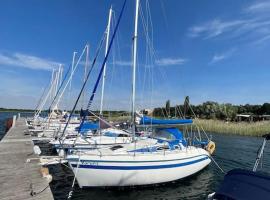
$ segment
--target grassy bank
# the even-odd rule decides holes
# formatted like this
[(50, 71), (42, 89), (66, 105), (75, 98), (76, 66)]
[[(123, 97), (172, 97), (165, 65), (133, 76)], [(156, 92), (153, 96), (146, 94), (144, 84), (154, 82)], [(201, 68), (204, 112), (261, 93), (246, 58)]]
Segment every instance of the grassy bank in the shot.
[(210, 132), (226, 134), (244, 135), (249, 136), (260, 136), (269, 132), (270, 132), (270, 121), (250, 122), (252, 123), (244, 122), (226, 122), (219, 120), (214, 120), (196, 119), (194, 122), (203, 127), (206, 132)]
[[(255, 136), (260, 136), (269, 132), (270, 132), (270, 121), (250, 122), (252, 123), (246, 122), (227, 122), (220, 120), (215, 120), (209, 119), (211, 120), (201, 119), (196, 119), (195, 118), (194, 123), (200, 125), (207, 133), (211, 133), (230, 134), (238, 135)], [(113, 122), (120, 121), (125, 121), (130, 120), (130, 116), (112, 116), (107, 119), (110, 121), (115, 121)]]

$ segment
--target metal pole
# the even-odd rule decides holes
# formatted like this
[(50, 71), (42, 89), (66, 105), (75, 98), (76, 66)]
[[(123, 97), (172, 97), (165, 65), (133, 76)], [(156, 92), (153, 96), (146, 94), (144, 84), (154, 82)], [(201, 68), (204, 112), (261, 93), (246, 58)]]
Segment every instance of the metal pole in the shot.
[(61, 65), (60, 63), (57, 73), (57, 79), (55, 88), (55, 92), (54, 97), (56, 95), (58, 88), (59, 84), (59, 80), (61, 71)]
[[(86, 58), (85, 63), (84, 71), (83, 84), (85, 82), (87, 75), (88, 62), (89, 48), (89, 44), (87, 44), (86, 47), (86, 55), (85, 60)], [(81, 108), (85, 107), (84, 106), (85, 98), (85, 91), (83, 91), (82, 96), (82, 103), (81, 101), (82, 105)]]
[[(55, 69), (53, 69), (51, 79), (51, 87), (53, 87), (54, 81), (54, 77)], [(52, 94), (50, 94), (50, 99), (52, 99)]]
[[(71, 101), (71, 96), (72, 82), (72, 74), (71, 76), (71, 80), (69, 86), (69, 91), (68, 95), (67, 108), (66, 108), (68, 111), (68, 107)], [(74, 50), (73, 55), (71, 69), (71, 73), (73, 71), (75, 63), (75, 60), (77, 52), (75, 51)]]
[(266, 139), (264, 139), (264, 140), (259, 153), (256, 159), (253, 169), (254, 172), (256, 172), (258, 166), (264, 151), (264, 148), (266, 143)]
[(136, 4), (135, 19), (135, 27), (133, 41), (133, 69), (132, 86), (132, 125), (133, 139), (135, 139), (135, 104), (136, 86), (136, 74), (137, 56), (137, 41), (138, 23), (138, 19), (139, 5), (140, 1), (138, 0), (136, 0)]
[[(106, 32), (106, 40), (105, 53), (105, 57), (108, 51), (109, 40), (110, 34), (110, 29), (111, 19), (112, 13), (113, 9), (112, 11), (112, 5), (109, 11), (109, 15), (107, 27)], [(106, 69), (107, 63), (106, 61), (104, 68), (103, 74), (102, 85), (101, 97), (100, 112), (101, 117), (102, 115), (103, 109), (104, 93), (105, 84), (106, 74)]]
[(55, 107), (57, 107), (59, 102), (61, 99), (67, 87), (70, 83), (79, 63), (81, 60), (82, 56), (85, 52), (86, 48), (86, 45), (82, 52), (79, 58), (80, 59), (78, 59), (76, 64), (71, 72), (70, 76), (66, 83), (66, 84), (63, 89), (62, 91), (58, 97), (54, 106)]
[[(71, 73), (73, 71), (75, 63), (75, 59), (77, 52), (74, 51), (73, 54), (72, 62)], [(69, 90), (71, 90), (71, 88), (72, 84), (70, 83), (72, 83), (70, 80)], [(72, 80), (72, 75), (71, 78)]]

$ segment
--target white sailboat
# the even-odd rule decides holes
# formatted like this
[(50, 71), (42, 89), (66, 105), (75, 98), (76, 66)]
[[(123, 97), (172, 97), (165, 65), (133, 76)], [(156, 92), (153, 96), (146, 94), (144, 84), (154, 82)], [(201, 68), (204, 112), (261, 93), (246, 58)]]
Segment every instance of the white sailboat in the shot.
[[(106, 71), (106, 63), (105, 63), (102, 80), (101, 102), (100, 103), (100, 115), (98, 123), (91, 122), (89, 125), (92, 126), (92, 125), (96, 127), (96, 134), (89, 134), (91, 129), (89, 126), (85, 129), (89, 129), (88, 133), (85, 137), (84, 131), (80, 130), (79, 129), (80, 133), (77, 133), (74, 137), (70, 137), (70, 135), (63, 136), (61, 142), (56, 139), (50, 142), (57, 150), (62, 149), (68, 150), (69, 149), (83, 149), (81, 150), (89, 149), (98, 148), (98, 146), (109, 145), (119, 144), (130, 143), (132, 139), (130, 135), (127, 131), (117, 129), (107, 122), (101, 118), (103, 114), (104, 91), (105, 87)], [(110, 31), (112, 16), (113, 11), (111, 6), (109, 12), (108, 23), (106, 29), (106, 36), (105, 57), (108, 51), (110, 35)], [(109, 128), (103, 129), (102, 130), (101, 123), (106, 122)], [(84, 129), (81, 126), (80, 129)]]
[[(200, 146), (189, 146), (182, 133), (176, 126), (192, 124), (192, 120), (178, 120), (174, 121), (166, 120), (164, 124), (162, 121), (153, 119), (149, 120), (152, 134), (151, 137), (141, 138), (136, 137), (135, 132), (135, 92), (137, 44), (137, 30), (138, 24), (139, 0), (136, 0), (135, 29), (133, 40), (133, 67), (132, 90), (132, 116), (133, 126), (132, 124), (133, 139), (132, 143), (118, 145), (114, 145), (88, 151), (74, 151), (66, 157), (74, 173), (80, 187), (93, 187), (116, 186), (123, 186), (146, 185), (174, 181), (194, 174), (206, 167), (211, 161), (209, 152)], [(145, 118), (141, 118), (141, 125), (145, 125)]]

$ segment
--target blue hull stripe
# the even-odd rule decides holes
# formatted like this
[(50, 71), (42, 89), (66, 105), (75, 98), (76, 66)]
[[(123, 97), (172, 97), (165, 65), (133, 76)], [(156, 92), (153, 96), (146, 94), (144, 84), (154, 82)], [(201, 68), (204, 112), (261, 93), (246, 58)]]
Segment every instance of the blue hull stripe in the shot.
[[(204, 157), (204, 158), (199, 159), (187, 162), (175, 164), (162, 165), (144, 166), (113, 166), (95, 165), (85, 165), (83, 164), (79, 165), (79, 168), (83, 168), (98, 169), (118, 170), (142, 170), (155, 169), (159, 169), (172, 168), (185, 166), (194, 164), (208, 159), (208, 157)], [(77, 164), (72, 164), (72, 167), (76, 168), (77, 166)]]
[[(107, 163), (145, 163), (160, 162), (164, 162), (177, 161), (190, 159), (199, 157), (204, 156), (208, 157), (208, 155), (204, 154), (196, 156), (195, 156), (184, 158), (178, 159), (164, 160), (160, 160), (144, 161), (123, 161), (107, 160), (87, 160), (81, 159), (81, 162), (90, 162)], [(70, 162), (77, 162), (78, 160), (78, 158), (65, 158)]]

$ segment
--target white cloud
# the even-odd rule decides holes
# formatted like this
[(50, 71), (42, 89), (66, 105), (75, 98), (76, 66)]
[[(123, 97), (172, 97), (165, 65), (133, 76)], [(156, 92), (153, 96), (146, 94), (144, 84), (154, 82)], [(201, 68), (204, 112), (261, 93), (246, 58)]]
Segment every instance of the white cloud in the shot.
[(257, 2), (253, 4), (252, 4), (244, 9), (244, 11), (249, 12), (261, 12), (270, 11), (270, 1), (259, 1)]
[[(180, 65), (184, 64), (187, 60), (182, 58), (162, 58), (155, 61), (155, 63), (156, 65), (161, 66), (167, 66), (176, 65)], [(132, 62), (130, 61), (115, 61), (114, 64), (118, 66), (132, 66)], [(153, 67), (153, 65), (142, 65), (145, 67)]]
[(270, 35), (268, 35), (264, 37), (259, 39), (252, 44), (257, 44), (258, 45), (263, 43), (268, 40), (270, 40)]
[(251, 44), (256, 43), (257, 39), (265, 38), (264, 41), (270, 37), (265, 37), (270, 35), (270, 1), (259, 1), (261, 2), (256, 2), (246, 7), (241, 11), (245, 12), (239, 12), (239, 17), (232, 19), (213, 19), (203, 23), (193, 26), (188, 29), (188, 36), (194, 38), (212, 39), (213, 38), (230, 39), (234, 39), (249, 42), (246, 44)]
[(115, 61), (114, 64), (120, 66), (131, 66), (132, 64), (132, 62), (130, 61)]
[(225, 52), (217, 54), (215, 54), (209, 64), (212, 64), (216, 63), (225, 59), (227, 59), (233, 55), (233, 53), (237, 50), (234, 48), (232, 49), (231, 49)]
[(47, 71), (55, 68), (59, 66), (60, 63), (46, 59), (30, 55), (28, 55), (20, 53), (6, 54), (0, 53), (0, 65), (6, 65), (16, 67), (21, 67), (36, 70), (47, 70)]
[(245, 20), (241, 20), (223, 21), (218, 19), (214, 19), (214, 20), (207, 22), (201, 25), (194, 26), (189, 29), (189, 34), (187, 34), (191, 37), (198, 37), (202, 36), (206, 38), (210, 38), (218, 36), (226, 32), (233, 30), (238, 27), (244, 25), (248, 23), (249, 22)]
[(156, 60), (156, 64), (160, 66), (167, 66), (176, 65), (180, 65), (184, 64), (187, 60), (182, 58), (161, 58), (163, 59)]

